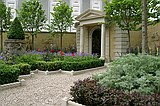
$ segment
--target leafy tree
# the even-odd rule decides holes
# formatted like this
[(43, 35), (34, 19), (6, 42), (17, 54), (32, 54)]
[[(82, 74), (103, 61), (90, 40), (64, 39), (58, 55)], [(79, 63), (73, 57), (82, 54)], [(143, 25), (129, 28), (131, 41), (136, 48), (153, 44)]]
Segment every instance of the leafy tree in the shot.
[(62, 51), (62, 37), (65, 31), (66, 33), (67, 29), (73, 25), (73, 21), (72, 12), (73, 11), (72, 8), (69, 7), (68, 4), (65, 4), (67, 3), (60, 0), (53, 9), (54, 12), (51, 12), (51, 14), (53, 18), (50, 25), (48, 25), (48, 29), (50, 33), (51, 32), (53, 34), (57, 33), (56, 32), (60, 33), (61, 44), (60, 48)]
[(5, 4), (2, 0), (0, 0), (0, 29), (1, 43), (1, 50), (3, 50), (3, 34), (2, 34), (5, 29), (6, 31), (9, 27), (11, 23), (10, 18), (11, 20), (11, 8), (9, 7), (7, 8)]
[(106, 2), (105, 10), (106, 14), (106, 18), (108, 22), (107, 24), (110, 24), (114, 22), (114, 23), (118, 24), (119, 27), (123, 30), (127, 30), (128, 34), (129, 44), (129, 49), (130, 47), (130, 31), (132, 30), (136, 30), (138, 29), (138, 25), (140, 24), (142, 19), (141, 16), (141, 1), (139, 0), (113, 0), (110, 2), (106, 1), (105, 4)]
[(155, 24), (159, 22), (160, 22), (160, 7), (159, 3), (160, 5), (160, 0), (151, 0), (150, 5), (149, 5), (151, 9), (150, 10), (150, 17), (148, 17), (152, 19), (152, 23)]
[(160, 20), (160, 7), (159, 3), (160, 5), (160, 0), (142, 0), (142, 52), (144, 53), (148, 53), (148, 38), (147, 29), (148, 23), (155, 24), (159, 22)]
[(26, 0), (28, 1), (24, 1), (22, 4), (22, 6), (19, 11), (17, 10), (16, 10), (19, 16), (19, 20), (20, 20), (22, 24), (24, 29), (30, 33), (32, 37), (32, 50), (34, 50), (34, 36), (38, 34), (38, 32), (39, 32), (45, 27), (43, 27), (47, 19), (46, 20), (45, 10), (42, 9), (42, 4), (37, 0)]

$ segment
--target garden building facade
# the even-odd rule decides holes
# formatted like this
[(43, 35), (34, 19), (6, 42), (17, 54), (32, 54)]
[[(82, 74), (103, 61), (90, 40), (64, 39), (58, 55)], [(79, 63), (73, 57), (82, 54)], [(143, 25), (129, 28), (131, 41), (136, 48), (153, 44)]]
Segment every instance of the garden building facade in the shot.
[[(78, 52), (83, 53), (97, 53), (99, 54), (101, 59), (107, 59), (105, 60), (109, 62), (109, 61), (117, 58), (122, 55), (121, 54), (125, 53), (127, 48), (128, 48), (128, 37), (127, 32), (122, 30), (116, 25), (108, 26), (103, 23), (107, 22), (104, 11), (103, 11), (105, 3), (101, 0), (61, 0), (66, 2), (70, 7), (73, 7), (73, 12), (72, 14), (74, 18), (74, 23), (75, 23), (69, 30), (68, 28), (69, 35), (76, 36), (72, 38), (71, 38), (70, 42), (66, 41), (65, 40), (69, 40), (65, 38), (64, 37), (64, 46), (69, 44), (67, 43), (73, 44), (74, 43)], [(59, 0), (39, 0), (42, 4), (43, 5), (43, 9), (45, 9), (45, 13), (48, 19), (47, 23), (50, 23), (52, 18), (50, 12), (53, 12), (53, 8)], [(7, 6), (11, 7), (12, 15), (14, 16), (13, 19), (17, 16), (15, 9), (20, 9), (21, 5), (24, 0), (4, 0)], [(131, 47), (141, 47), (141, 31), (131, 31)], [(155, 32), (154, 29), (156, 30), (159, 25), (159, 24), (155, 27), (151, 26), (148, 30), (149, 40), (149, 44), (151, 47), (154, 42), (153, 41), (152, 36), (157, 35), (154, 33), (158, 33), (160, 36), (160, 32)], [(41, 35), (47, 35), (48, 37), (49, 33), (46, 31), (41, 32), (44, 33)], [(39, 39), (35, 42), (41, 41), (42, 37), (36, 39)], [(71, 42), (73, 39), (72, 43)]]
[(93, 9), (89, 9), (85, 11), (77, 17), (76, 16), (76, 20), (79, 22), (76, 25), (77, 31), (76, 33), (77, 51), (81, 53), (97, 53), (99, 54), (101, 59), (104, 59), (109, 62), (112, 59), (114, 59), (120, 56), (120, 54), (125, 53), (127, 48), (128, 48), (128, 39), (127, 32), (122, 30), (117, 26), (116, 25), (112, 25), (111, 27), (108, 26), (104, 23), (108, 20), (105, 19), (105, 13), (102, 11), (97, 10)]

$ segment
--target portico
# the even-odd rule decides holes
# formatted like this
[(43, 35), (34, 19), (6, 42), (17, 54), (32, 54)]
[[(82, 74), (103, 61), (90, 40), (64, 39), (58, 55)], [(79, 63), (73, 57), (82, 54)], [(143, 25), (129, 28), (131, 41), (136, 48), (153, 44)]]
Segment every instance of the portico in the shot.
[(122, 30), (116, 25), (108, 26), (105, 24), (103, 23), (106, 23), (105, 15), (106, 14), (102, 11), (91, 9), (89, 9), (87, 10), (75, 18), (78, 22), (75, 24), (76, 30), (76, 36), (77, 52), (84, 53), (90, 53), (90, 54), (94, 53), (98, 53), (98, 54), (100, 57), (100, 59), (104, 59), (108, 62), (117, 58), (121, 56), (118, 54), (122, 54), (125, 53), (127, 48), (128, 48), (128, 37), (127, 32)]
[[(108, 33), (106, 32), (110, 30), (107, 30), (107, 28), (105, 24), (104, 25), (105, 21), (105, 14), (101, 11), (90, 9), (89, 9), (77, 17), (76, 18), (77, 21), (79, 21), (79, 25), (77, 27), (77, 35), (76, 33), (77, 39), (77, 51), (81, 53), (85, 53), (83, 52), (89, 53), (93, 53), (92, 47), (93, 42), (93, 38), (92, 36), (94, 31), (98, 29), (100, 30), (100, 35), (95, 35), (97, 36), (101, 36), (99, 37), (100, 39), (100, 54), (99, 54), (101, 59), (109, 58), (109, 31)], [(98, 42), (97, 43), (98, 45)]]

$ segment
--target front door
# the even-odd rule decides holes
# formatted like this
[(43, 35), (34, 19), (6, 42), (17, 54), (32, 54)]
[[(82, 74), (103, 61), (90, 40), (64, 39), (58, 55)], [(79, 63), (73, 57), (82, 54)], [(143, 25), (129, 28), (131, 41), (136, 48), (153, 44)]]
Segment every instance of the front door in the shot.
[(97, 29), (93, 32), (92, 37), (92, 54), (96, 54), (100, 56), (101, 54), (101, 29)]

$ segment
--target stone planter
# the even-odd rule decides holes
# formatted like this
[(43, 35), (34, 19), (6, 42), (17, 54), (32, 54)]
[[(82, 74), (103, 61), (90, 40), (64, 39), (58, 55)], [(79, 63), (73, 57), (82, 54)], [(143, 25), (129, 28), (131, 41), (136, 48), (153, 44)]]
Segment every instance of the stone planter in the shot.
[(62, 99), (62, 106), (86, 106), (78, 103), (76, 103), (70, 100), (72, 99), (66, 97)]
[(4, 41), (4, 51), (7, 51), (8, 53), (12, 53), (15, 54), (13, 53), (20, 54), (21, 54), (25, 52), (26, 48), (26, 44), (25, 40), (15, 39), (8, 39)]
[(17, 82), (15, 82), (6, 84), (0, 85), (0, 91), (3, 90), (11, 88), (19, 87), (20, 86), (24, 86), (25, 84), (25, 80), (23, 79), (21, 79)]

